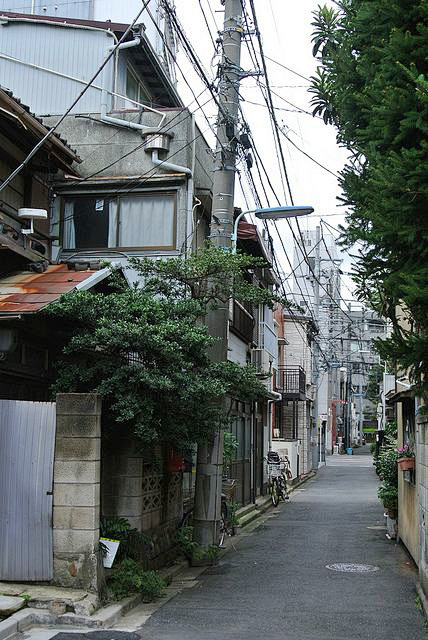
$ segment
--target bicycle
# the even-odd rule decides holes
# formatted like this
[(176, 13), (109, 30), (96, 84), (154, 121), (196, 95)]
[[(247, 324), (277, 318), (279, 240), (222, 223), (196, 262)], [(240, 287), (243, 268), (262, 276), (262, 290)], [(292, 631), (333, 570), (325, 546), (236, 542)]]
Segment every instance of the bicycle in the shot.
[[(226, 536), (235, 536), (235, 526), (231, 525), (230, 522), (229, 513), (227, 503), (227, 497), (223, 492), (221, 495), (221, 512), (219, 524), (219, 536), (218, 547), (223, 548)], [(191, 522), (194, 508), (192, 507), (184, 512), (182, 517), (177, 526), (178, 530), (184, 529), (191, 526)]]

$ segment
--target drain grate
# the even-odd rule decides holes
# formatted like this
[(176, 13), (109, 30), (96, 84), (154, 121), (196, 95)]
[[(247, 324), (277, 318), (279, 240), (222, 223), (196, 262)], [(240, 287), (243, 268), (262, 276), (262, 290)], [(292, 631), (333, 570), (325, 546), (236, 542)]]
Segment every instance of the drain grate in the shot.
[(326, 565), (326, 568), (333, 571), (349, 573), (369, 573), (374, 572), (379, 570), (379, 567), (373, 565), (350, 563), (336, 563), (334, 564)]

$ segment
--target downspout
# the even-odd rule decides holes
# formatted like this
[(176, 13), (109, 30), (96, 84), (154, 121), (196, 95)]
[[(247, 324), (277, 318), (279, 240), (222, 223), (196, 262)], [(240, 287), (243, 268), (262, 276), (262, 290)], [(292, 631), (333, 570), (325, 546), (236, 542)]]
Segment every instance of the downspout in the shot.
[(269, 437), (268, 443), (270, 452), (272, 449), (272, 404), (282, 399), (282, 395), (280, 393), (273, 391), (269, 392), (276, 397), (273, 399), (268, 399), (268, 415)]
[[(152, 127), (124, 120), (119, 118), (115, 118), (107, 115), (108, 107), (107, 89), (105, 87), (105, 82), (104, 80), (101, 98), (100, 120), (107, 123), (143, 132), (149, 129), (153, 129)], [(141, 38), (137, 36), (134, 40), (120, 44), (117, 48), (114, 65), (114, 85), (116, 88), (117, 64), (117, 59), (118, 51), (135, 47), (141, 45)], [(162, 119), (159, 127), (162, 125), (165, 118), (165, 114), (162, 114)], [(115, 48), (113, 47), (108, 47), (108, 52)], [(149, 110), (153, 111), (155, 110), (151, 109)]]
[(152, 163), (156, 166), (160, 166), (164, 169), (172, 171), (178, 173), (184, 173), (189, 176), (193, 175), (192, 174), (192, 170), (190, 168), (179, 165), (174, 164), (169, 162), (165, 160), (160, 160), (158, 154), (158, 149), (152, 149)]

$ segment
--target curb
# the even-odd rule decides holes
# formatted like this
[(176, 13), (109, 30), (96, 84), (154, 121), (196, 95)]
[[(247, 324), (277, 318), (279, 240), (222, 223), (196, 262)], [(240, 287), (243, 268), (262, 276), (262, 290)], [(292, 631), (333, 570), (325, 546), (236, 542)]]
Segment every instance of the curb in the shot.
[[(46, 609), (36, 608), (24, 608), (0, 622), (0, 640), (5, 640), (33, 625), (54, 626), (72, 626), (95, 629), (106, 627), (110, 627), (117, 622), (125, 615), (142, 602), (142, 597), (139, 593), (128, 597), (117, 603), (110, 604), (99, 609), (92, 616), (85, 616), (73, 613), (67, 613), (60, 615), (54, 615)], [(170, 582), (173, 577), (188, 567), (187, 562), (183, 561), (159, 571), (160, 576)]]
[(422, 587), (420, 583), (418, 581), (416, 584), (416, 590), (421, 602), (424, 616), (428, 619), (428, 600)]

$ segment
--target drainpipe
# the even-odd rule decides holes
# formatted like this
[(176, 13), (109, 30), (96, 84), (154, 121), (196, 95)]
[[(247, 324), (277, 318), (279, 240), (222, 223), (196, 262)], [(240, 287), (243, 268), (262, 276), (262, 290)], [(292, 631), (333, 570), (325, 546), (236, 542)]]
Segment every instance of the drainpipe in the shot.
[(124, 120), (119, 118), (115, 118), (107, 115), (107, 93), (106, 89), (102, 89), (101, 104), (100, 120), (107, 123), (143, 132), (149, 129), (152, 129), (152, 127)]
[[(141, 41), (141, 37), (136, 37), (134, 40), (125, 42), (120, 44), (117, 48), (117, 50), (121, 50), (134, 47), (140, 45)], [(107, 49), (110, 51), (114, 49), (116, 45), (114, 45), (110, 47)]]
[(160, 160), (158, 154), (158, 149), (152, 149), (152, 163), (156, 166), (160, 166), (164, 169), (173, 171), (179, 173), (184, 173), (189, 176), (193, 175), (192, 174), (192, 170), (190, 168), (168, 162), (169, 161)]
[(280, 393), (273, 391), (270, 393), (276, 397), (273, 399), (268, 399), (268, 425), (269, 429), (268, 434), (269, 432), (268, 446), (270, 452), (272, 449), (272, 404), (282, 399), (282, 395)]
[[(114, 60), (114, 85), (113, 89), (115, 93), (117, 90), (117, 84), (118, 66), (119, 50), (125, 49), (139, 45), (141, 42), (141, 38), (137, 37), (132, 41), (121, 43), (118, 47), (115, 53)], [(114, 45), (110, 47), (109, 46), (108, 51), (112, 51), (116, 45)]]

